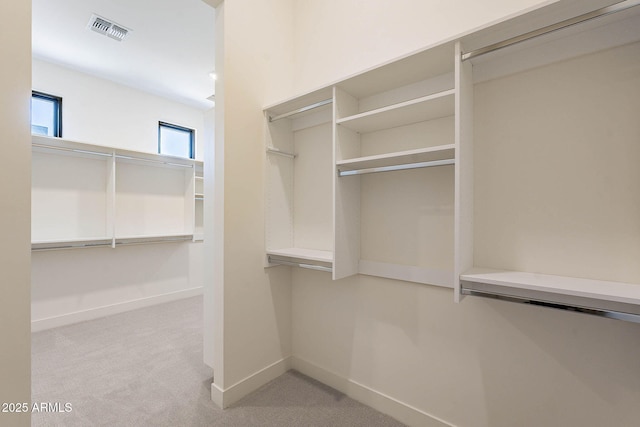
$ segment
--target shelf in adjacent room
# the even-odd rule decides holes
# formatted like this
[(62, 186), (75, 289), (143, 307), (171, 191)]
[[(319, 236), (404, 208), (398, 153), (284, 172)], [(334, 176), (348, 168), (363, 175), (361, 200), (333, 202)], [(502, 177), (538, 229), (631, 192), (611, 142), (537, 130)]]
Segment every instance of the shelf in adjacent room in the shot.
[(323, 88), (323, 89), (308, 93), (300, 97), (295, 97), (283, 102), (265, 108), (270, 123), (282, 119), (287, 118), (291, 119), (295, 117), (297, 118), (308, 115), (314, 114), (320, 111), (331, 111), (332, 105), (332, 92), (331, 88)]
[(60, 240), (38, 240), (32, 241), (31, 247), (33, 251), (82, 248), (97, 247), (110, 247), (112, 244), (112, 239), (107, 237), (93, 237), (91, 238), (59, 239)]
[(424, 121), (432, 120), (453, 115), (455, 102), (455, 90), (449, 90), (441, 92), (373, 110), (350, 116), (337, 120), (336, 123), (354, 131), (361, 133), (373, 132), (379, 130), (402, 126)]
[(438, 146), (411, 150), (356, 158), (336, 162), (340, 175), (349, 175), (348, 171), (368, 171), (373, 172), (382, 171), (399, 166), (423, 167), (432, 165), (449, 164), (453, 164), (455, 155), (455, 148), (454, 143)]
[(556, 308), (565, 308), (611, 317), (640, 322), (640, 284), (636, 284), (523, 272), (475, 268), (461, 275), (462, 294), (512, 299), (523, 301), (532, 301)]

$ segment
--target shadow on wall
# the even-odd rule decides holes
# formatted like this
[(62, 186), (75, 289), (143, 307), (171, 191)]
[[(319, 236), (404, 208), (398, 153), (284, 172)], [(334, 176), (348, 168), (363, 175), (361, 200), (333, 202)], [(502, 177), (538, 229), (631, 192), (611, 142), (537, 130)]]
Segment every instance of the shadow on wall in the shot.
[(290, 288), (291, 278), (291, 269), (287, 267), (276, 267), (265, 268), (265, 272), (269, 285), (268, 290), (271, 296), (271, 301), (275, 318), (275, 325), (281, 352), (283, 358), (287, 357), (292, 353), (291, 342), (291, 305), (292, 305)]

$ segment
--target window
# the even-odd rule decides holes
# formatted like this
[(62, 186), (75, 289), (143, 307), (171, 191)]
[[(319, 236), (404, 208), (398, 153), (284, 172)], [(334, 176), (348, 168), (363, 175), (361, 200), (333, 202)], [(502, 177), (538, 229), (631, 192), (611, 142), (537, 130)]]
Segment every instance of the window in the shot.
[(55, 137), (62, 137), (62, 98), (55, 96), (35, 91), (32, 91), (31, 108), (31, 128), (32, 134), (43, 135)]
[(173, 156), (195, 159), (195, 130), (176, 125), (163, 122), (159, 122), (158, 140), (159, 138), (158, 151), (159, 153)]

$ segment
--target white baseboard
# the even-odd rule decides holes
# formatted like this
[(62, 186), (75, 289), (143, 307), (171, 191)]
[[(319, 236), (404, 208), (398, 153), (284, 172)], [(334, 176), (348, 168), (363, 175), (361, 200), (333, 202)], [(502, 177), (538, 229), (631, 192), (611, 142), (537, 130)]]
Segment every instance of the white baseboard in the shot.
[(291, 361), (289, 356), (276, 362), (249, 376), (229, 387), (223, 390), (214, 383), (212, 383), (211, 390), (211, 397), (215, 404), (221, 408), (224, 409), (235, 403), (250, 393), (256, 390), (291, 369)]
[(291, 368), (298, 371), (327, 385), (366, 405), (390, 416), (409, 426), (434, 427), (455, 427), (445, 421), (364, 385), (333, 372), (300, 358), (293, 356), (291, 359)]
[(42, 319), (32, 320), (31, 325), (31, 331), (36, 332), (98, 318), (133, 310), (176, 300), (183, 299), (203, 294), (203, 287), (197, 287), (183, 290), (119, 303), (65, 314), (57, 316)]

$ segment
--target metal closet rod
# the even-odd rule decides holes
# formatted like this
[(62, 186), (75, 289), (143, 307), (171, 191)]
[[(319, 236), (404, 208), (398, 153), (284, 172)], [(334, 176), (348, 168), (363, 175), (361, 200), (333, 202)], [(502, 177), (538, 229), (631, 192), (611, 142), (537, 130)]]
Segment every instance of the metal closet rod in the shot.
[(293, 159), (297, 157), (296, 154), (291, 153), (287, 152), (274, 148), (267, 148), (266, 151), (268, 153), (279, 155)]
[(164, 237), (160, 236), (154, 237), (149, 237), (119, 238), (90, 242), (75, 242), (55, 244), (49, 246), (35, 247), (32, 243), (32, 251), (44, 251), (51, 250), (74, 249), (100, 247), (112, 247), (113, 240), (115, 240), (115, 246), (149, 244), (179, 242), (192, 240), (193, 235), (183, 235), (179, 236), (168, 236)]
[(280, 115), (274, 116), (269, 116), (269, 122), (273, 122), (281, 119), (289, 117), (293, 115), (308, 111), (317, 108), (324, 106), (333, 102), (333, 99), (327, 99), (310, 105), (302, 107), (297, 109)]
[(272, 264), (280, 264), (282, 265), (298, 267), (310, 269), (327, 272), (332, 272), (332, 268), (324, 266), (303, 263), (299, 263), (272, 258), (271, 256), (268, 256), (268, 262)]
[(535, 38), (576, 25), (594, 19), (606, 16), (615, 13), (623, 11), (636, 6), (640, 5), (640, 1), (626, 0), (610, 6), (606, 7), (572, 18), (508, 39), (479, 49), (462, 54), (462, 61), (464, 61), (526, 41)]
[(359, 169), (355, 170), (338, 170), (338, 177), (359, 175), (373, 173), (393, 171), (413, 169), (419, 168), (432, 167), (455, 164), (455, 159), (446, 159), (444, 160), (440, 160), (424, 162), (404, 164), (372, 168)]
[(36, 247), (32, 247), (32, 251), (47, 251), (69, 249), (81, 249), (86, 248), (107, 247), (111, 247), (112, 244), (110, 240), (109, 242), (84, 243), (78, 243), (62, 244), (54, 246)]

